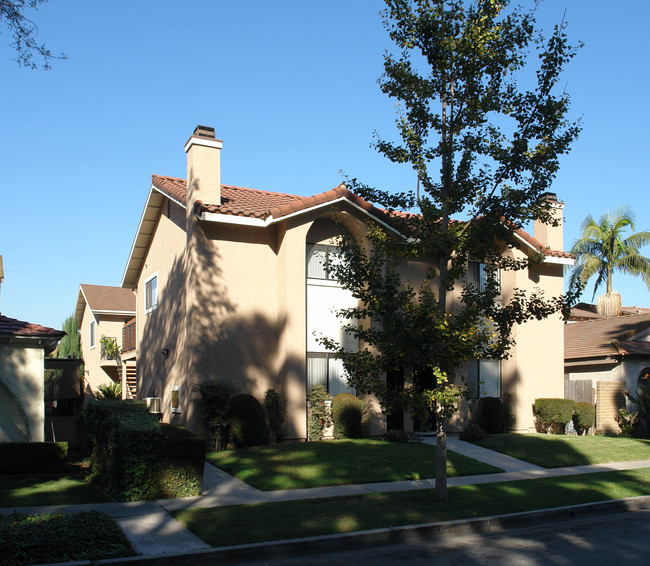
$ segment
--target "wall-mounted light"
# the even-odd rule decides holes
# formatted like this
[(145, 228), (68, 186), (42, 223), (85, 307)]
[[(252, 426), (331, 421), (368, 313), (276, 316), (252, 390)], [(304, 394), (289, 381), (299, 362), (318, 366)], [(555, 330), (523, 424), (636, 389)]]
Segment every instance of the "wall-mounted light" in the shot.
[(166, 358), (168, 357), (169, 353), (169, 349), (167, 348), (163, 348), (161, 352), (161, 355)]

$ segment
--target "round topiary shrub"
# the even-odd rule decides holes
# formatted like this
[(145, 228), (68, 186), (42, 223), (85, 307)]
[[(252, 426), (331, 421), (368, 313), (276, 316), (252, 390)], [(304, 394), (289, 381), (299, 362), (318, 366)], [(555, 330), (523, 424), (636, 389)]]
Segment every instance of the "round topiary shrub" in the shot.
[(573, 421), (576, 431), (580, 434), (585, 435), (594, 424), (595, 420), (595, 407), (593, 404), (585, 402), (577, 402), (574, 408)]
[(256, 398), (248, 394), (240, 394), (231, 399), (227, 418), (229, 426), (229, 435), (228, 446), (234, 448), (240, 448), (260, 445), (268, 443), (268, 430), (264, 410)]
[(470, 423), (465, 428), (460, 434), (459, 437), (460, 440), (468, 442), (476, 442), (482, 440), (487, 436), (485, 430), (478, 425)]
[(332, 418), (334, 426), (333, 434), (335, 439), (350, 438), (360, 438), (362, 435), (362, 428), (361, 424), (364, 405), (363, 402), (354, 395), (349, 393), (342, 393), (334, 397), (331, 404)]

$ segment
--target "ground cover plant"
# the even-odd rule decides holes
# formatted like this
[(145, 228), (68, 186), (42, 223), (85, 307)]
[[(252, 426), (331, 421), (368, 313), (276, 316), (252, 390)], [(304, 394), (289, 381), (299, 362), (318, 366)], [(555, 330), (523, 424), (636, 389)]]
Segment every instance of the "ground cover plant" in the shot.
[(114, 520), (107, 515), (97, 512), (74, 514), (44, 514), (28, 515), (22, 514), (0, 515), (0, 566), (7, 566), (83, 560), (92, 560), (130, 556), (135, 554), (127, 538)]
[(48, 474), (35, 475), (25, 474), (23, 475), (0, 475), (0, 507), (19, 507), (109, 502), (110, 498), (91, 484), (80, 479), (68, 475)]
[(478, 445), (546, 468), (552, 468), (622, 461), (630, 461), (650, 459), (650, 440), (618, 437), (590, 436), (568, 436), (529, 434), (518, 434), (513, 433), (492, 436), (475, 443)]
[[(266, 491), (284, 489), (308, 488), (325, 486), (435, 478), (436, 472), (436, 451), (434, 446), (423, 444), (409, 444), (365, 439), (345, 440), (285, 444), (270, 446), (261, 446), (247, 449), (212, 452), (207, 455), (208, 461), (260, 490)], [(450, 452), (448, 464), (448, 475), (453, 476), (472, 475), (501, 472), (502, 470), (455, 453)]]
[(532, 480), (451, 487), (448, 502), (435, 501), (434, 490), (426, 490), (307, 500), (176, 511), (175, 516), (204, 541), (214, 547), (323, 535), (415, 524), (490, 516), (650, 494), (650, 468), (636, 470), (599, 473)]

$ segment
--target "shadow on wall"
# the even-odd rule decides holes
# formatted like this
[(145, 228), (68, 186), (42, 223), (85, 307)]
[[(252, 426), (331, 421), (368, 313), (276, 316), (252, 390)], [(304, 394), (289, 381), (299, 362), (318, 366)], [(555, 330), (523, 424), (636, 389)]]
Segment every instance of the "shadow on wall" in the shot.
[[(196, 254), (195, 264), (202, 267), (192, 274), (188, 268), (186, 255), (175, 258), (163, 290), (159, 290), (159, 308), (144, 316), (143, 334), (138, 349), (138, 398), (151, 397), (162, 397), (164, 420), (173, 424), (184, 425), (198, 433), (201, 429), (198, 399), (192, 391), (193, 384), (205, 379), (223, 379), (232, 383), (236, 392), (252, 393), (262, 404), (266, 388), (275, 386), (285, 401), (287, 389), (301, 383), (304, 389), (304, 361), (286, 357), (283, 341), (287, 320), (285, 314), (261, 313), (234, 303), (228, 290), (230, 285), (237, 285), (238, 281), (226, 281), (222, 269), (222, 256), (215, 242), (207, 239), (201, 231), (192, 252)], [(171, 390), (173, 386), (181, 386), (181, 413), (171, 413)], [(195, 292), (193, 297), (186, 295), (186, 281), (188, 277)], [(269, 296), (265, 303), (271, 305), (277, 304), (277, 297)], [(295, 430), (299, 422), (291, 422), (288, 430)], [(304, 413), (298, 430), (304, 427)], [(259, 289), (260, 293), (269, 293), (273, 290)], [(234, 229), (233, 239), (241, 237)]]
[[(0, 382), (0, 442), (27, 442), (32, 440), (28, 416), (24, 408), (25, 404), (34, 408), (34, 395), (38, 398), (42, 397), (42, 391), (38, 391), (34, 385), (34, 376), (29, 375), (27, 369), (32, 362), (27, 354), (26, 348), (4, 348), (0, 361), (3, 367)], [(4, 382), (8, 378), (16, 384), (22, 384), (22, 395), (17, 393), (14, 387)], [(44, 406), (41, 398), (40, 413), (44, 414)]]

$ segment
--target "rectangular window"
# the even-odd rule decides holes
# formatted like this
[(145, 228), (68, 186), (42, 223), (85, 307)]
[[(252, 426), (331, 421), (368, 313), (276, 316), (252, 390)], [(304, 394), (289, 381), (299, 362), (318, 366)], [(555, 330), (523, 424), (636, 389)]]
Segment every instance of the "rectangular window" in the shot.
[(475, 262), (469, 262), (468, 265), (467, 278), (467, 282), (476, 288), (479, 292), (485, 292), (487, 287), (488, 277), (493, 276), (497, 283), (500, 292), (500, 273), (498, 269), (491, 271), (486, 264)]
[(95, 322), (94, 320), (90, 322), (90, 349), (95, 348), (96, 344), (96, 320)]
[(501, 360), (485, 359), (479, 360), (471, 360), (468, 364), (468, 385), (471, 398), (486, 397), (501, 397)]
[(326, 263), (336, 261), (340, 254), (339, 248), (331, 245), (315, 244), (307, 244), (307, 277), (315, 279), (334, 280), (332, 274), (326, 269)]
[(149, 277), (145, 282), (145, 313), (151, 312), (151, 311), (156, 309), (158, 305), (157, 273)]
[(171, 391), (171, 413), (181, 413), (180, 386), (172, 386)]
[(327, 353), (307, 353), (307, 392), (309, 392), (314, 385), (323, 385), (327, 390), (332, 398), (341, 393), (345, 392), (355, 394), (355, 389), (348, 387), (347, 380), (342, 360), (338, 359), (331, 354)]

